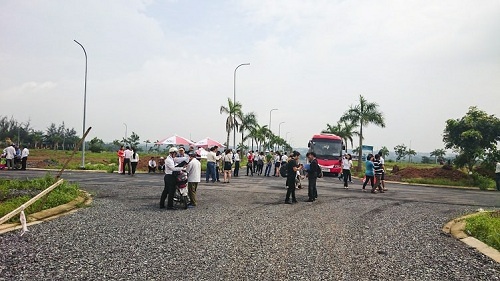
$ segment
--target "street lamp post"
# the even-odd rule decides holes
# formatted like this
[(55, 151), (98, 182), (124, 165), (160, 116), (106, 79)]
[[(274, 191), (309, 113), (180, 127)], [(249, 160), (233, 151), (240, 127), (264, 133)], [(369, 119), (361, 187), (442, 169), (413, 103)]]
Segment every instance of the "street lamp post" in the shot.
[[(233, 80), (233, 103), (236, 103), (236, 72), (239, 67), (247, 65), (250, 65), (250, 63), (244, 63), (237, 66), (234, 71)], [(233, 131), (233, 146), (235, 150), (236, 148), (235, 140), (236, 138), (236, 129), (234, 126)], [(228, 145), (227, 143), (228, 147), (229, 147), (229, 142)]]
[[(83, 120), (83, 136), (85, 135), (85, 131), (86, 111), (86, 99), (87, 79), (87, 54), (85, 49), (82, 44), (81, 44), (76, 40), (73, 41), (82, 47), (85, 57), (85, 73), (84, 92), (84, 101)], [(80, 167), (84, 168), (85, 166), (85, 139), (83, 139), (82, 146), (82, 166)]]
[(285, 123), (285, 121), (281, 122), (280, 121), (279, 126), (278, 137), (281, 138), (281, 125)]
[[(275, 109), (271, 109), (270, 112), (269, 126), (268, 128), (271, 133), (272, 133), (271, 125), (272, 117), (272, 112), (278, 110), (277, 108), (273, 108)], [(269, 149), (271, 148), (269, 145)]]
[(123, 124), (125, 127), (125, 131), (124, 142), (127, 138), (128, 132), (128, 128), (126, 123), (123, 123)]

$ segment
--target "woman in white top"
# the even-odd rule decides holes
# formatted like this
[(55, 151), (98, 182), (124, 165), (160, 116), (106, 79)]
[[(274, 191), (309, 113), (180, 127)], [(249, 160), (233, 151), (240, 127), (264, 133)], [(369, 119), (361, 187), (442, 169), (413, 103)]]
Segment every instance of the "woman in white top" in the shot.
[(353, 164), (351, 158), (352, 160), (352, 156), (349, 153), (342, 158), (342, 164), (341, 162), (342, 168), (343, 177), (344, 183), (344, 188), (347, 189), (348, 189), (348, 181), (351, 176), (351, 169)]
[(231, 179), (232, 170), (233, 154), (231, 150), (229, 149), (228, 148), (225, 152), (223, 159), (224, 180), (223, 183), (229, 183), (230, 177)]
[(130, 158), (132, 174), (133, 177), (135, 174), (136, 169), (139, 161), (139, 155), (136, 151), (138, 150), (136, 148), (132, 148), (133, 153), (131, 157)]

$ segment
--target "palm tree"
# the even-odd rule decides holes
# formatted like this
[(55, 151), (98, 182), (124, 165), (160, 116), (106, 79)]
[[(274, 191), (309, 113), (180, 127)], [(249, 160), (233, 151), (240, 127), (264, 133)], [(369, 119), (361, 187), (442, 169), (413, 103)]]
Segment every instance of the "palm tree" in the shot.
[(351, 105), (348, 111), (342, 116), (340, 120), (341, 122), (348, 121), (352, 122), (355, 126), (359, 127), (359, 147), (361, 148), (358, 153), (358, 170), (361, 170), (361, 166), (363, 138), (363, 128), (371, 123), (379, 126), (383, 128), (385, 127), (385, 121), (382, 113), (378, 109), (378, 104), (373, 102), (368, 102), (364, 97), (360, 95), (359, 100), (359, 104), (355, 105), (356, 106)]
[(443, 149), (436, 149), (430, 153), (430, 156), (434, 156), (435, 157), (435, 161), (437, 164), (438, 159), (439, 159), (443, 158), (446, 154), (446, 151)]
[(356, 124), (343, 121), (342, 122), (338, 121), (336, 126), (333, 126), (329, 124), (327, 124), (327, 129), (322, 131), (322, 133), (325, 133), (334, 134), (342, 138), (345, 144), (345, 149), (347, 153), (347, 146), (348, 140), (351, 144), (351, 147), (353, 147), (353, 137), (359, 134), (353, 130), (356, 128)]
[[(264, 143), (266, 139), (270, 132), (267, 125), (262, 126), (258, 124), (257, 123), (255, 127), (250, 130), (249, 137), (250, 137), (256, 142), (257, 148), (260, 152), (261, 147)], [(253, 146), (252, 149), (253, 151)]]
[(258, 124), (256, 115), (254, 112), (246, 113), (241, 112), (239, 116), (238, 117), (240, 121), (239, 131), (241, 132), (241, 136), (242, 138), (241, 143), (242, 145), (247, 138), (245, 135), (245, 131), (250, 131)]
[(226, 126), (227, 138), (226, 145), (227, 143), (229, 148), (229, 142), (230, 134), (232, 131), (237, 129), (239, 125), (237, 117), (241, 115), (241, 110), (242, 106), (241, 103), (237, 102), (234, 103), (229, 97), (228, 100), (228, 105), (226, 106), (222, 105), (220, 108), (220, 114), (228, 114), (228, 118), (227, 116), (225, 127)]

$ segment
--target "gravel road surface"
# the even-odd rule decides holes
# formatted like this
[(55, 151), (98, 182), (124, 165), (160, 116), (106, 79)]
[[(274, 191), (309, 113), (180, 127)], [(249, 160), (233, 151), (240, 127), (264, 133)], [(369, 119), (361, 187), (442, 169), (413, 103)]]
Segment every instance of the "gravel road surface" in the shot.
[[(284, 178), (242, 177), (232, 180), (231, 184), (201, 184), (198, 193), (199, 207), (172, 211), (158, 208), (162, 187), (162, 175), (139, 174), (135, 177), (98, 173), (71, 172), (65, 174), (64, 179), (79, 182), (82, 188), (95, 195), (92, 206), (48, 222), (32, 226), (22, 238), (17, 230), (0, 236), (0, 280), (500, 280), (500, 265), (473, 249), (441, 232), (442, 226), (451, 219), (480, 208), (500, 208), (500, 193), (389, 184), (390, 190), (384, 194), (361, 193), (359, 181), (346, 191), (335, 177), (322, 179), (318, 182), (319, 199), (313, 203), (306, 203), (307, 190), (297, 191), (299, 203), (292, 205), (284, 205)], [(26, 171), (14, 173), (1, 172), (0, 177), (16, 177), (21, 178), (41, 176), (43, 172)]]

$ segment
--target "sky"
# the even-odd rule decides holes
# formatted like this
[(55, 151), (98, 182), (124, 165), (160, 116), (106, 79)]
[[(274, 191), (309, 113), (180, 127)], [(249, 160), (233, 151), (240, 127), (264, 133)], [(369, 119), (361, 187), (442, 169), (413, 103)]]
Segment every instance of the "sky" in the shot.
[(490, 114), (500, 115), (500, 0), (467, 1), (460, 0), (376, 1), (321, 0), (315, 1), (283, 0), (198, 1), (190, 0), (90, 0), (30, 1), (0, 0), (0, 115), (13, 117), (22, 123), (29, 120), (35, 129), (44, 130), (53, 122), (82, 130), (85, 57), (82, 49), (73, 40), (79, 41), (88, 53), (88, 70), (86, 126), (93, 126), (89, 138), (97, 137), (107, 141), (122, 138), (126, 132), (135, 132), (144, 140), (154, 141), (177, 134), (196, 141), (208, 136), (222, 142), (226, 140), (225, 117), (218, 111), (233, 95), (233, 72), (240, 63), (251, 63), (238, 69), (236, 77), (236, 100), (242, 103), (244, 112), (256, 112), (260, 124), (268, 126), (270, 111), (273, 107), (271, 129), (277, 135), (282, 121), (280, 133), (295, 147), (306, 147), (309, 139), (329, 124), (335, 124), (345, 111), (363, 95), (368, 101), (378, 103), (387, 127), (368, 126), (365, 130), (365, 144), (392, 149), (400, 143), (422, 152), (443, 148), (442, 135), (446, 119), (463, 117), (470, 106), (477, 106)]

